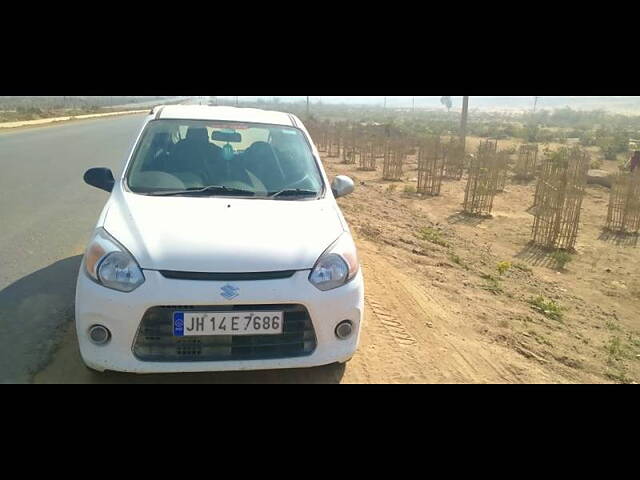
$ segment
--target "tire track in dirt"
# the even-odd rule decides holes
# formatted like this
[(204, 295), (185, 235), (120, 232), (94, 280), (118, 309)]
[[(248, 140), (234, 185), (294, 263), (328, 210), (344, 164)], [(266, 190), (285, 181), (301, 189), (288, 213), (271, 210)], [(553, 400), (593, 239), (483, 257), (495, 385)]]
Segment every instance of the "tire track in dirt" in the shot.
[[(453, 315), (434, 298), (427, 294), (425, 290), (406, 279), (397, 283), (398, 289), (403, 291), (403, 296), (407, 302), (407, 307), (411, 307), (417, 313), (417, 317), (431, 318), (436, 320), (435, 333), (441, 334), (438, 339), (446, 344), (453, 352), (451, 359), (456, 365), (455, 376), (462, 375), (462, 380), (472, 378), (477, 380), (483, 375), (480, 367), (483, 363), (496, 374), (498, 379), (502, 381), (507, 381), (505, 373), (496, 367), (492, 361), (483, 355), (480, 349), (473, 352), (473, 357), (477, 359), (473, 361), (452, 340), (445, 326), (453, 326), (460, 321)], [(477, 361), (478, 356), (482, 362)]]
[[(409, 279), (399, 278), (399, 272), (379, 256), (367, 264), (368, 283), (367, 288), (367, 303), (371, 306), (374, 313), (380, 318), (376, 310), (377, 305), (380, 312), (388, 312), (388, 308), (382, 307), (383, 303), (393, 308), (402, 317), (406, 325), (396, 321), (389, 325), (389, 318), (381, 316), (381, 322), (391, 334), (397, 342), (403, 345), (399, 339), (411, 338), (411, 345), (417, 345), (416, 336), (420, 338), (420, 348), (415, 356), (411, 355), (418, 364), (419, 369), (423, 370), (427, 364), (431, 364), (431, 370), (441, 370), (436, 374), (440, 381), (473, 381), (477, 376), (477, 370), (458, 349), (449, 342), (445, 340), (443, 344), (439, 329), (434, 332), (433, 328), (426, 327), (426, 323), (442, 325), (446, 322), (435, 310), (435, 303), (431, 302), (425, 305), (416, 300), (415, 293), (408, 290), (405, 285)], [(412, 335), (408, 332), (407, 328), (412, 328), (417, 335)], [(405, 334), (398, 339), (397, 334)], [(440, 352), (445, 353), (443, 358)]]
[(392, 336), (395, 341), (401, 345), (406, 346), (416, 345), (417, 341), (407, 332), (402, 323), (398, 321), (397, 317), (389, 313), (389, 311), (382, 305), (372, 299), (366, 299), (373, 312)]
[(373, 317), (366, 328), (376, 328), (370, 339), (376, 343), (378, 355), (383, 354), (386, 360), (395, 364), (394, 378), (408, 378), (420, 382), (520, 383), (527, 380), (533, 372), (539, 381), (541, 376), (546, 377), (544, 371), (528, 363), (506, 347), (492, 343), (474, 332), (471, 319), (460, 312), (456, 314), (453, 306), (430, 294), (428, 288), (417, 279), (395, 267), (369, 241), (359, 241), (359, 249), (363, 262), (366, 286), (366, 303)]

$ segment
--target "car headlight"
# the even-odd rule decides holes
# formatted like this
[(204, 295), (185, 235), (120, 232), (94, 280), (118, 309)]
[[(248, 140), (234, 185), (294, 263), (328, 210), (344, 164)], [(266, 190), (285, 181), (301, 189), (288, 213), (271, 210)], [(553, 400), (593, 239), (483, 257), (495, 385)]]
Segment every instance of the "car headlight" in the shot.
[(309, 276), (309, 280), (314, 286), (320, 290), (325, 291), (337, 288), (347, 283), (354, 278), (358, 271), (359, 267), (355, 245), (351, 236), (348, 232), (346, 232), (335, 242), (320, 256), (311, 272)]
[(102, 228), (98, 228), (88, 246), (85, 256), (85, 265), (86, 273), (96, 282), (108, 288), (124, 292), (131, 292), (143, 283), (145, 279), (141, 269), (132, 255)]

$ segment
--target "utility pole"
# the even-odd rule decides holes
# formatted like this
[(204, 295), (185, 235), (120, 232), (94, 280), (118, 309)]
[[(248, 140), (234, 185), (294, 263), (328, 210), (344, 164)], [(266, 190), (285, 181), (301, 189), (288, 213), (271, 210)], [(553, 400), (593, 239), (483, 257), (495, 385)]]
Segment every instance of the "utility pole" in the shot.
[(384, 100), (383, 108), (386, 109), (386, 104), (387, 98), (385, 95)]
[(540, 97), (539, 96), (535, 96), (534, 98), (534, 102), (533, 113), (537, 112), (536, 111), (537, 104)]
[(469, 96), (464, 96), (463, 99), (462, 116), (461, 121), (460, 134), (460, 138), (463, 148), (466, 147), (467, 119), (468, 121), (468, 108)]
[(309, 96), (306, 96), (306, 114), (307, 118), (309, 118), (310, 112)]
[(415, 113), (415, 97), (412, 97), (412, 112)]
[(237, 107), (239, 105), (238, 96), (234, 97), (236, 98), (236, 103), (235, 101)]

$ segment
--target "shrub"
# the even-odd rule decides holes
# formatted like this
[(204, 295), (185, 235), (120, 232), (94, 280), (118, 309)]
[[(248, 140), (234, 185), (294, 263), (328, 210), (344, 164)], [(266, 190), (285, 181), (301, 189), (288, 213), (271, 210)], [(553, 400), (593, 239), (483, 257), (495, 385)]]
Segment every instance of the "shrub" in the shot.
[(543, 314), (544, 316), (553, 320), (561, 321), (563, 316), (562, 308), (553, 300), (547, 299), (540, 295), (540, 296), (530, 299), (529, 302), (533, 309)]
[(506, 261), (502, 261), (497, 264), (497, 269), (500, 275), (502, 275), (508, 271), (512, 266), (511, 262)]
[(603, 164), (602, 160), (598, 159), (593, 159), (590, 164), (590, 169), (599, 169), (601, 168)]

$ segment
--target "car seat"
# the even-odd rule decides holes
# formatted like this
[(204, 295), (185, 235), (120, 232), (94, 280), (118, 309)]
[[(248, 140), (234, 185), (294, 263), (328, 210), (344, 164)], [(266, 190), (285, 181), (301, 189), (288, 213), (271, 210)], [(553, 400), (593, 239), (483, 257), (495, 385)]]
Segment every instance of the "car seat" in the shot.
[(148, 159), (144, 164), (142, 171), (164, 171), (167, 167), (167, 163), (169, 155), (170, 134), (166, 132), (160, 132), (155, 134), (150, 146), (148, 155)]
[(207, 159), (211, 153), (210, 144), (208, 138), (208, 130), (204, 127), (188, 127), (186, 138), (177, 143), (173, 149), (167, 163), (166, 171), (174, 175), (179, 178), (184, 182), (186, 187), (198, 187), (205, 186), (205, 182), (207, 171), (206, 165)]
[(276, 154), (270, 144), (261, 140), (252, 144), (244, 153), (244, 162), (245, 168), (259, 179), (270, 192), (276, 191), (284, 187), (285, 179)]

